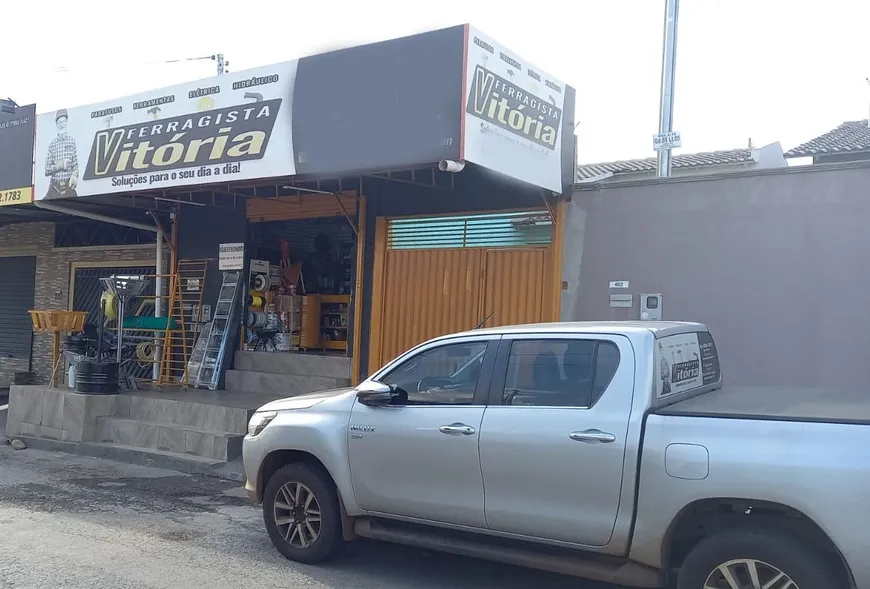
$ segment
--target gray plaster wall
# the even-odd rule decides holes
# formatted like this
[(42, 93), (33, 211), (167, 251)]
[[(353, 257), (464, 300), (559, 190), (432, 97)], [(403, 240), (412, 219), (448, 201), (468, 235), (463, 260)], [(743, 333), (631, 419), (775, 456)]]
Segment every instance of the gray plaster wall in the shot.
[[(663, 319), (701, 321), (710, 327), (718, 346), (726, 381), (732, 384), (867, 388), (870, 397), (870, 164), (793, 168), (693, 179), (677, 179), (575, 190), (567, 206), (563, 268), (562, 320), (614, 320), (639, 318), (639, 293), (662, 293)], [(610, 308), (609, 294), (634, 294), (632, 309)], [(609, 290), (609, 281), (629, 280), (628, 290)]]

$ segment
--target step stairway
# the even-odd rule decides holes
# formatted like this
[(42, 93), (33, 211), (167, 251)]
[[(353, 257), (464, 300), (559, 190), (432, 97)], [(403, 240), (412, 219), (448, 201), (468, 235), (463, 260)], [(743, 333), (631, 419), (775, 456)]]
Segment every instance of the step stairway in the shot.
[(254, 409), (199, 402), (136, 395), (117, 395), (112, 415), (97, 417), (93, 442), (143, 450), (175, 454), (217, 462), (229, 462), (241, 456), (242, 440), (246, 432), (248, 420)]
[(351, 386), (351, 359), (342, 356), (278, 352), (266, 352), (238, 351), (235, 355), (234, 369), (227, 371), (225, 384), (226, 390), (247, 392), (288, 397), (317, 391)]

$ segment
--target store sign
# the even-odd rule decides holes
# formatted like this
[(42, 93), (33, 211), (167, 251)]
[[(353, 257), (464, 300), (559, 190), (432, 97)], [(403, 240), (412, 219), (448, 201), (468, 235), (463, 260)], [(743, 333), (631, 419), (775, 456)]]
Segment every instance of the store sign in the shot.
[(219, 270), (242, 270), (244, 267), (244, 243), (226, 243), (219, 245)]
[(434, 166), (444, 160), (465, 160), (535, 186), (561, 193), (574, 179), (574, 90), (467, 24), (411, 36), (305, 57), (297, 61), (232, 73), (82, 107), (63, 109), (39, 115), (36, 130), (34, 199), (55, 199), (104, 194), (144, 192), (194, 186), (225, 186), (231, 182), (298, 176), (351, 175)]
[(658, 133), (653, 136), (653, 146), (655, 151), (662, 151), (669, 150), (681, 147), (681, 134), (678, 132), (667, 132), (663, 133)]
[(36, 121), (35, 104), (15, 108), (14, 113), (0, 112), (0, 206), (17, 205), (30, 203), (33, 199), (33, 150)]
[(268, 274), (270, 269), (270, 265), (268, 261), (262, 260), (250, 260), (250, 273), (257, 273)]
[(659, 398), (688, 391), (700, 387), (717, 383), (720, 379), (720, 366), (716, 347), (709, 331), (668, 336), (660, 339), (656, 342), (657, 394)]
[(522, 59), (470, 25), (467, 37), (467, 53), (464, 107), (465, 124), (464, 139), (464, 156), (466, 160), (560, 194), (563, 190), (562, 157), (562, 142), (565, 131), (563, 113), (565, 103), (566, 85), (536, 66)]
[(297, 62), (288, 62), (161, 89), (112, 101), (39, 115), (36, 142), (36, 199), (49, 199), (167, 188), (295, 175), (291, 126), (292, 97), (294, 91)]

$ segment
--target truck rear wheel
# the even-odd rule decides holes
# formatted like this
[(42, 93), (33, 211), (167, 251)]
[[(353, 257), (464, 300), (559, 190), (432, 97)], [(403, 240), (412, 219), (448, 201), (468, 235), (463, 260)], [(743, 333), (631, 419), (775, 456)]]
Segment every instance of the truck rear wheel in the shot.
[(819, 552), (800, 543), (790, 536), (780, 533), (749, 529), (724, 531), (704, 539), (688, 554), (678, 572), (677, 589), (842, 589), (843, 583), (839, 575)]
[(264, 488), (263, 512), (265, 527), (274, 546), (288, 559), (304, 563), (314, 564), (328, 560), (337, 555), (344, 544), (341, 527), (341, 515), (337, 492), (331, 478), (321, 469), (301, 463), (294, 463), (281, 468), (272, 475)]

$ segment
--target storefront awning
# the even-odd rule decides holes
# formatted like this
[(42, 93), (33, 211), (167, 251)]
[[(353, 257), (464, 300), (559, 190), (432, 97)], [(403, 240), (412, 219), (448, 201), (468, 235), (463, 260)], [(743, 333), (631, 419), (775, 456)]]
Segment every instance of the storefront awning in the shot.
[[(467, 24), (427, 33), (306, 57), (299, 60), (233, 73), (86, 106), (39, 114), (35, 141), (34, 198), (48, 200), (119, 194), (153, 194), (157, 191), (199, 190), (286, 178), (363, 175), (423, 167), (459, 170), (467, 162), (557, 194), (572, 184), (574, 164), (574, 89)], [(34, 151), (22, 143), (19, 150)], [(233, 189), (215, 189), (233, 195)]]

